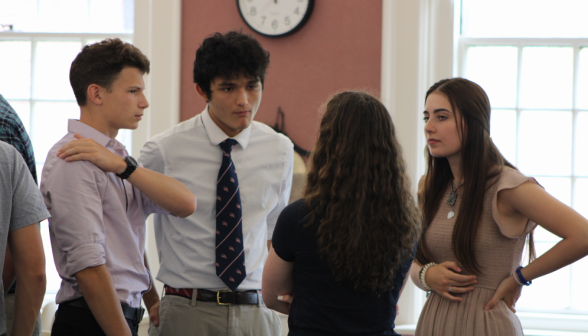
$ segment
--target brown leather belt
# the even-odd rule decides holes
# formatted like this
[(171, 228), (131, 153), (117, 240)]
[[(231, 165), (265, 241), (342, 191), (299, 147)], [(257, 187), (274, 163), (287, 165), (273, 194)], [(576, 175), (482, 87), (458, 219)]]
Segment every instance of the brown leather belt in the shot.
[[(145, 310), (144, 308), (133, 308), (126, 304), (121, 304), (122, 310), (124, 315), (126, 319), (130, 320), (136, 323), (140, 323), (143, 317)], [(90, 308), (87, 303), (83, 296), (79, 298), (70, 301), (62, 302), (61, 305), (66, 305), (74, 307), (79, 308), (90, 310)]]
[[(257, 305), (259, 300), (262, 304), (263, 299), (260, 291), (255, 290), (240, 292), (233, 292), (228, 290), (224, 291), (212, 291), (201, 289), (196, 289), (197, 301), (210, 302), (216, 302), (220, 305), (240, 304)], [(194, 289), (175, 288), (165, 285), (165, 295), (174, 295), (192, 299), (194, 293)]]

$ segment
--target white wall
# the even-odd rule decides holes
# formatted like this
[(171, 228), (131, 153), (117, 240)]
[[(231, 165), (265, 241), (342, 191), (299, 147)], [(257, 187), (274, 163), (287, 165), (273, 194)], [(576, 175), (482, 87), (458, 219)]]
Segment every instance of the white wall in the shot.
[[(181, 0), (136, 0), (135, 5), (134, 43), (151, 60), (151, 70), (149, 75), (145, 77), (146, 93), (150, 106), (145, 112), (145, 116), (138, 129), (133, 132), (132, 156), (138, 157), (143, 144), (151, 137), (179, 123), (180, 89), (180, 63), (181, 41)], [(147, 252), (152, 275), (155, 277), (159, 269), (159, 264), (154, 234), (152, 217), (147, 221)], [(163, 284), (156, 280), (157, 292), (162, 293)]]
[[(403, 149), (403, 155), (406, 161), (407, 172), (412, 182), (412, 188), (415, 195), (418, 180), (424, 172), (424, 155), (425, 141), (423, 131), (422, 113), (424, 106), (424, 96), (428, 88), (438, 80), (452, 76), (454, 41), (453, 43), (454, 0), (383, 0), (382, 49), (382, 68), (381, 99), (390, 112), (395, 125), (397, 137)], [(408, 280), (399, 303), (399, 315), (396, 320), (396, 324), (416, 324), (424, 301), (424, 293)]]

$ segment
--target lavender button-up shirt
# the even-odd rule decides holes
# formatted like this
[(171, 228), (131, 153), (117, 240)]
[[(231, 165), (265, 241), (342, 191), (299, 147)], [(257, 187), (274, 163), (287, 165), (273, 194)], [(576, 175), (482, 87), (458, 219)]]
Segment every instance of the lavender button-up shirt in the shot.
[(82, 296), (74, 275), (84, 269), (105, 264), (111, 275), (119, 300), (133, 307), (140, 307), (142, 293), (148, 290), (151, 284), (149, 273), (144, 264), (145, 229), (145, 218), (148, 214), (155, 213), (170, 214), (166, 210), (156, 205), (145, 195), (127, 181), (119, 178), (113, 173), (107, 173), (88, 161), (67, 162), (57, 157), (56, 152), (64, 145), (74, 139), (74, 133), (93, 139), (117, 155), (123, 157), (128, 155), (124, 146), (119, 142), (108, 137), (89, 126), (77, 120), (69, 120), (68, 133), (49, 151), (42, 174), (41, 190), (46, 206), (52, 215), (49, 225), (52, 248), (57, 271), (62, 279), (61, 287), (56, 298), (57, 303), (72, 300)]

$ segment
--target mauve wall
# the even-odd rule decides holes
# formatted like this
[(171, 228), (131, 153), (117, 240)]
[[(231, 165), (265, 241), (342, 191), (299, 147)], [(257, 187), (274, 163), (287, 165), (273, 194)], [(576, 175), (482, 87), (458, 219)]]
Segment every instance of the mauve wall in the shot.
[(213, 33), (240, 29), (253, 35), (271, 55), (269, 71), (266, 78), (262, 102), (255, 120), (274, 126), (278, 105), (285, 113), (285, 131), (295, 143), (306, 149), (311, 149), (315, 142), (320, 118), (316, 111), (332, 94), (345, 89), (365, 89), (379, 95), (380, 86), (382, 0), (316, 0), (312, 15), (304, 27), (292, 35), (280, 38), (267, 38), (253, 32), (240, 17), (235, 0), (183, 0), (182, 17), (181, 110), (181, 120), (189, 119), (203, 110), (205, 103), (195, 94), (192, 74), (195, 52), (205, 37)]

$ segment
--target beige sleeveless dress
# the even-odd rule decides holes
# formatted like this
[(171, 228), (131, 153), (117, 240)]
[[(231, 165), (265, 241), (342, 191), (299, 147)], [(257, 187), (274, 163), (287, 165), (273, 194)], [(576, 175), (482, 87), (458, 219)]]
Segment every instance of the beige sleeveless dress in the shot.
[[(509, 238), (502, 234), (498, 225), (499, 219), (496, 202), (498, 191), (517, 187), (527, 181), (537, 182), (532, 178), (526, 177), (514, 169), (504, 167), (498, 181), (484, 195), (484, 210), (476, 239), (475, 252), (483, 273), (477, 276), (478, 281), (472, 292), (461, 294), (462, 302), (456, 302), (446, 299), (434, 292), (430, 294), (420, 315), (415, 336), (516, 336), (523, 335), (521, 324), (517, 317), (502, 300), (490, 311), (484, 311), (485, 305), (492, 297), (501, 281), (512, 274), (520, 264), (526, 236), (537, 225), (529, 220), (527, 224), (524, 233), (514, 238)], [(437, 214), (426, 232), (426, 239), (434, 262), (457, 261), (452, 246), (452, 233), (457, 216), (452, 219), (446, 219), (451, 207), (445, 203), (451, 189), (448, 189)], [(460, 194), (453, 210), (457, 215), (462, 199)], [(466, 270), (458, 262), (463, 274), (473, 274)]]

